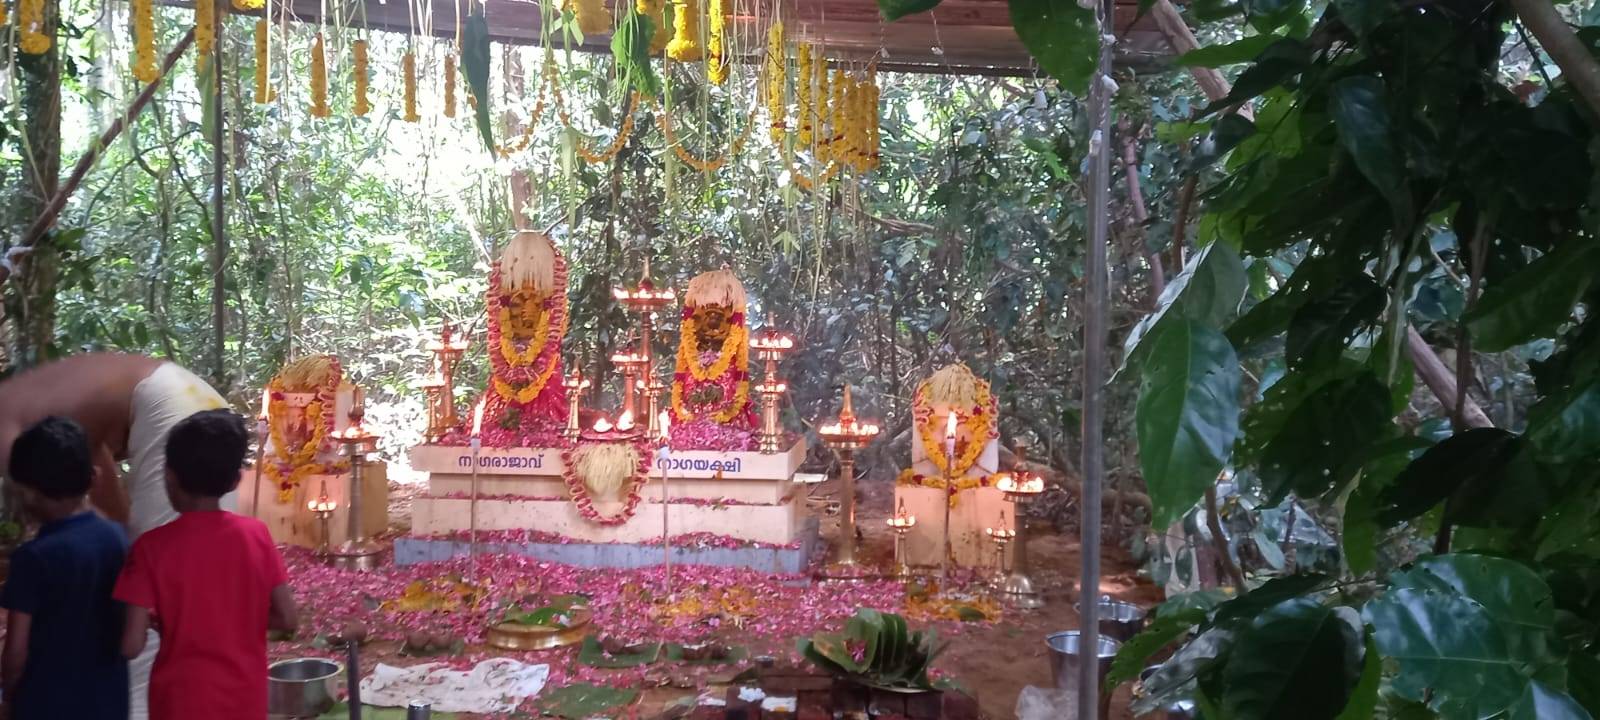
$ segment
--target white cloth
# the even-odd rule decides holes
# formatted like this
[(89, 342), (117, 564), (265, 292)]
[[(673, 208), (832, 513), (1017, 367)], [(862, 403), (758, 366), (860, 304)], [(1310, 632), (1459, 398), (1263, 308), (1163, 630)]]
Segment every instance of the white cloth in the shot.
[(435, 712), (482, 713), (510, 713), (526, 699), (536, 696), (543, 688), (549, 676), (549, 665), (530, 665), (504, 658), (484, 660), (468, 672), (457, 671), (442, 663), (430, 663), (403, 668), (380, 664), (359, 684), (363, 704), (387, 707), (405, 707), (414, 700), (429, 702)]
[(130, 693), (129, 716), (130, 720), (147, 720), (149, 716), (148, 703), (148, 689), (154, 661), (159, 650), (159, 635), (153, 630), (148, 630), (144, 651), (128, 663)]
[[(165, 446), (171, 430), (177, 423), (198, 412), (228, 407), (226, 401), (203, 380), (181, 367), (171, 363), (164, 363), (136, 386), (132, 398), (133, 415), (129, 432), (128, 449), (130, 469), (124, 480), (130, 499), (130, 535), (135, 538), (178, 517), (165, 493)], [(222, 498), (222, 509), (236, 510), (237, 490)]]

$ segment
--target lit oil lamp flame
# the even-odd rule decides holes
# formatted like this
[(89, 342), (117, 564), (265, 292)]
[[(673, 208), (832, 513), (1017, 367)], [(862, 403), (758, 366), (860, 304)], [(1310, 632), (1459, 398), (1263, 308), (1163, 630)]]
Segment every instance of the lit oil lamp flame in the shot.
[(671, 427), (671, 414), (663, 409), (658, 416), (658, 427), (660, 438), (663, 443), (670, 441)]
[(270, 418), (270, 409), (271, 393), (270, 389), (264, 389), (262, 395), (261, 408), (257, 418), (260, 422), (267, 422)]
[(947, 415), (946, 434), (946, 439), (955, 439), (957, 432), (958, 422), (956, 413), (952, 408)]
[(603, 417), (598, 418), (593, 425), (593, 430), (598, 433), (606, 433), (612, 431), (614, 426), (608, 419), (602, 416)]
[(909, 514), (901, 513), (893, 516), (887, 519), (887, 523), (889, 527), (897, 529), (908, 529), (916, 526), (916, 516)]
[(324, 495), (308, 503), (308, 509), (315, 513), (333, 513), (337, 508), (337, 502)]
[(620, 415), (614, 428), (619, 431), (628, 431), (633, 429), (635, 424), (632, 410), (627, 410)]

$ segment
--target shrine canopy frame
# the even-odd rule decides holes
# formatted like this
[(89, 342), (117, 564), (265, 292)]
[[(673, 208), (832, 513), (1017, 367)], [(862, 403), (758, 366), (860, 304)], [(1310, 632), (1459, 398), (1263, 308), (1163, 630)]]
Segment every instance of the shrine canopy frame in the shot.
[[(789, 0), (781, 2), (779, 12), (791, 40), (823, 45), (830, 59), (849, 62), (876, 58), (880, 71), (1026, 77), (1043, 76), (1013, 30), (1007, 0), (944, 0), (937, 8), (889, 23), (883, 20), (874, 0)], [(364, 3), (367, 28), (404, 33), (413, 32), (413, 17), (406, 0), (288, 0), (293, 19), (304, 22), (319, 22), (325, 6), (329, 19), (362, 17), (354, 8)], [(1115, 17), (1119, 63), (1162, 68), (1173, 51), (1151, 16), (1139, 14), (1138, 0), (1117, 0)], [(491, 41), (517, 45), (538, 45), (542, 39), (540, 7), (534, 0), (482, 0)], [(465, 15), (468, 0), (424, 0), (432, 5), (431, 35), (455, 38), (457, 9)], [(730, 3), (739, 8), (730, 23), (742, 37), (751, 38), (748, 61), (755, 60), (764, 45), (764, 30), (745, 3)], [(610, 33), (586, 37), (572, 49), (588, 52), (610, 53)], [(766, 23), (773, 7), (763, 2), (761, 22)], [(164, 0), (176, 4), (188, 4), (188, 0)], [(610, 0), (609, 6), (631, 0)]]

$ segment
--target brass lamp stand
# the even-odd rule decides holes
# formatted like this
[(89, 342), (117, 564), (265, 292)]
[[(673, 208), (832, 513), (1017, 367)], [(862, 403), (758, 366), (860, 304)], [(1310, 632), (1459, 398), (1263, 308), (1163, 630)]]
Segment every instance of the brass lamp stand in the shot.
[(825, 579), (836, 580), (860, 579), (864, 573), (856, 558), (856, 546), (854, 453), (869, 444), (882, 430), (875, 424), (858, 422), (853, 411), (850, 388), (847, 383), (844, 389), (842, 408), (836, 423), (822, 426), (817, 430), (825, 445), (834, 451), (839, 459), (842, 484), (840, 533), (830, 563), (818, 573)]
[(351, 464), (347, 540), (328, 554), (327, 562), (335, 568), (358, 571), (370, 571), (378, 565), (381, 548), (365, 536), (362, 524), (362, 494), (367, 456), (376, 451), (378, 436), (367, 431), (363, 426), (364, 408), (359, 402), (359, 392), (358, 388), (358, 403), (350, 410), (351, 425), (336, 437)]
[(1003, 599), (1010, 605), (1019, 609), (1030, 610), (1043, 608), (1044, 601), (1028, 571), (1026, 508), (1040, 496), (1044, 489), (1043, 480), (1034, 473), (1020, 471), (1002, 477), (995, 485), (1014, 506), (1014, 515), (1016, 527), (1012, 567), (999, 588)]
[(778, 364), (784, 356), (794, 348), (794, 338), (778, 330), (770, 314), (764, 326), (750, 341), (750, 347), (765, 364), (765, 380), (754, 387), (761, 398), (761, 429), (759, 437), (759, 451), (764, 454), (774, 454), (780, 451), (781, 433), (778, 426), (778, 407), (782, 396), (787, 390), (786, 383), (778, 378)]

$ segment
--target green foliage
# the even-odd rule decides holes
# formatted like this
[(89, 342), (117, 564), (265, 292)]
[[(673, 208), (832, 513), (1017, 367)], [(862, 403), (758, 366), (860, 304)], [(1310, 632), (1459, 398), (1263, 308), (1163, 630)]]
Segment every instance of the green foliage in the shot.
[(1238, 433), (1240, 376), (1238, 360), (1222, 333), (1190, 319), (1160, 324), (1144, 367), (1137, 413), (1141, 465), (1154, 507), (1152, 524), (1164, 528), (1181, 518), (1214, 482), (1229, 458)]
[(491, 96), (489, 91), (490, 59), (490, 42), (488, 26), (483, 9), (479, 8), (466, 19), (462, 42), (461, 69), (473, 94), (476, 125), (488, 152), (492, 154), (497, 153), (491, 117)]
[(1019, 38), (1042, 68), (1061, 83), (1069, 91), (1082, 96), (1087, 94), (1089, 81), (1097, 66), (1100, 40), (1093, 11), (1072, 0), (1008, 0), (1012, 22)]
[(878, 687), (930, 690), (934, 687), (928, 676), (928, 670), (943, 648), (937, 642), (934, 631), (909, 631), (906, 621), (899, 615), (863, 609), (848, 621), (842, 632), (821, 632), (797, 641), (797, 648), (806, 659), (822, 670)]
[(1224, 717), (1248, 719), (1303, 717), (1334, 717), (1346, 704), (1361, 675), (1365, 651), (1363, 627), (1359, 615), (1348, 607), (1329, 607), (1311, 598), (1298, 598), (1274, 606), (1252, 619), (1221, 671), (1220, 682), (1224, 689), (1220, 697)]
[(645, 97), (656, 97), (661, 93), (662, 85), (650, 58), (649, 47), (655, 29), (650, 17), (640, 13), (635, 9), (629, 9), (618, 29), (613, 34), (611, 41), (612, 56), (621, 75), (624, 87), (631, 87)]

